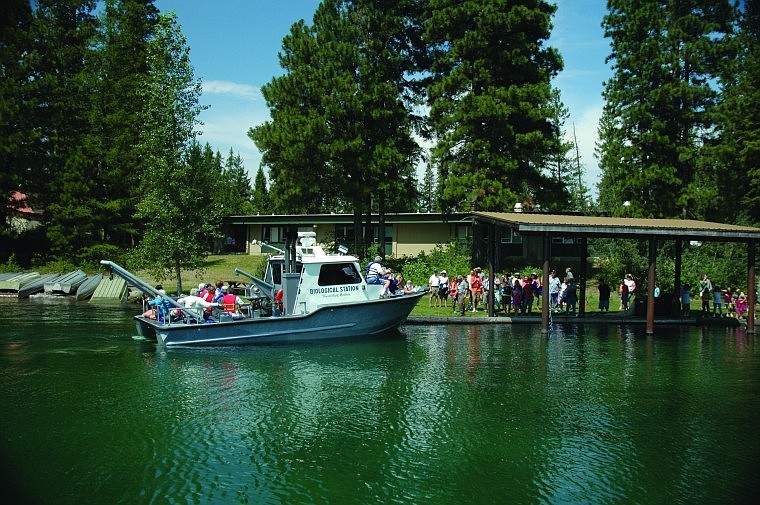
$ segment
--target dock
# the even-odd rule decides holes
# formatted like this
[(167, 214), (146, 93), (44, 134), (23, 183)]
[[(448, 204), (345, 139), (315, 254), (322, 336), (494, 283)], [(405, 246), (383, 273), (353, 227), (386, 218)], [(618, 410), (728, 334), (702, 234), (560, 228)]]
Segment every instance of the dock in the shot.
[(127, 301), (128, 291), (127, 281), (119, 277), (110, 278), (108, 277), (104, 277), (99, 284), (93, 293), (90, 299), (90, 303), (119, 303)]

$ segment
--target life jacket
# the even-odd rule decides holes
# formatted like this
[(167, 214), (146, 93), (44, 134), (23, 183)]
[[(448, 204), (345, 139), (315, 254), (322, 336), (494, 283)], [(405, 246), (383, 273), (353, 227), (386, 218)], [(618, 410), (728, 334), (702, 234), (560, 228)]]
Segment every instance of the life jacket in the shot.
[[(214, 294), (212, 291), (204, 291), (204, 295), (200, 295), (203, 300), (207, 302), (212, 303), (213, 302)], [(211, 307), (208, 307), (203, 310), (207, 313), (211, 313), (212, 311)]]
[(236, 304), (237, 296), (234, 294), (227, 294), (222, 297), (222, 302), (224, 306), (223, 308), (224, 312), (235, 313), (236, 311)]

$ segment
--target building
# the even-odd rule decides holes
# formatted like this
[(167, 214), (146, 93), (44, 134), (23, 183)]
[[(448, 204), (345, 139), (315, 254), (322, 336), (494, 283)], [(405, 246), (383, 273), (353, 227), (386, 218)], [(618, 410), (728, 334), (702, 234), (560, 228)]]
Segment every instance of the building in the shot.
[[(282, 248), (285, 244), (286, 230), (290, 228), (300, 231), (316, 231), (318, 243), (327, 249), (340, 244), (353, 242), (353, 214), (309, 214), (307, 215), (275, 215), (233, 216), (225, 218), (224, 232), (226, 237), (215, 245), (215, 252), (262, 254), (260, 241)], [(430, 252), (438, 244), (445, 244), (458, 239), (472, 239), (472, 218), (470, 214), (413, 213), (385, 214), (385, 224), (383, 232), (385, 237), (385, 255), (394, 257), (417, 256), (421, 251)], [(372, 214), (373, 243), (380, 244), (380, 233), (377, 214)]]

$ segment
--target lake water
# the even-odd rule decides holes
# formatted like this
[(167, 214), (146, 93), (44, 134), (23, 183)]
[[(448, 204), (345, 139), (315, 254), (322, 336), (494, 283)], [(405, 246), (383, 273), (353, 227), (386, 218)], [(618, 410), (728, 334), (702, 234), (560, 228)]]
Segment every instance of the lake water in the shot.
[(610, 504), (615, 503), (748, 503), (760, 492), (756, 474), (760, 456), (760, 356), (756, 338), (737, 328), (666, 328), (647, 338), (643, 327), (559, 325), (546, 337), (534, 325), (408, 326), (384, 338), (328, 344), (169, 350), (136, 339), (132, 316), (139, 308), (33, 299), (29, 301), (0, 300), (0, 444), (3, 495), (16, 497), (10, 503), (87, 504), (502, 503)]

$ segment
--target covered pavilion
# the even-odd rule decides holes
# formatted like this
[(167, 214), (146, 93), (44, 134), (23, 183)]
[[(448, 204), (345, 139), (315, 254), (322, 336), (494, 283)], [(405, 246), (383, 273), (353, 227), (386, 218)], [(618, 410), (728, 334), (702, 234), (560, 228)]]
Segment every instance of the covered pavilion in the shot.
[[(523, 236), (539, 237), (543, 239), (543, 270), (542, 285), (548, 285), (549, 277), (552, 237), (557, 236), (577, 238), (581, 246), (580, 261), (581, 266), (579, 290), (579, 318), (584, 316), (588, 239), (599, 238), (621, 238), (648, 241), (648, 279), (646, 317), (646, 331), (651, 335), (654, 331), (654, 288), (656, 281), (656, 241), (675, 241), (675, 292), (680, 292), (681, 266), (681, 255), (684, 241), (715, 241), (747, 244), (747, 272), (748, 298), (747, 333), (755, 333), (755, 298), (756, 288), (755, 265), (755, 252), (760, 239), (760, 228), (717, 223), (697, 220), (627, 218), (511, 212), (507, 213), (491, 212), (473, 212), (474, 224), (487, 226), (489, 283), (493, 286), (496, 226), (507, 227)], [(549, 315), (548, 290), (542, 290), (542, 332), (547, 334), (549, 326)], [(493, 316), (493, 300), (489, 301), (489, 316)]]

